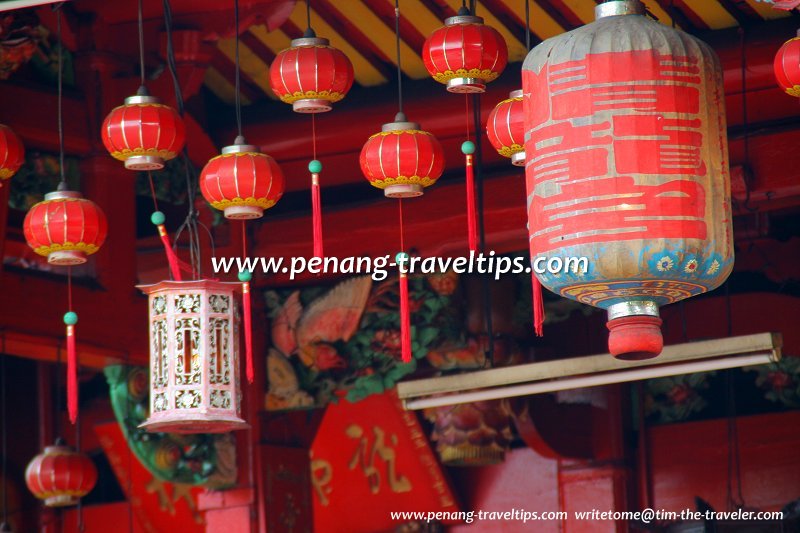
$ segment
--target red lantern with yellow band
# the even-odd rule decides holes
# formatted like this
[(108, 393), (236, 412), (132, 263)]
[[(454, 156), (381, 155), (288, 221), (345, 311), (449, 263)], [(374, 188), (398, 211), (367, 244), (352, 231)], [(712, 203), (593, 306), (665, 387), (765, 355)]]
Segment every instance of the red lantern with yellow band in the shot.
[(360, 155), (360, 166), (365, 177), (374, 187), (384, 190), (385, 196), (393, 198), (405, 198), (421, 196), (424, 188), (434, 184), (444, 171), (444, 155), (441, 145), (431, 133), (421, 130), (419, 124), (407, 121), (404, 115), (398, 114), (395, 122), (384, 124), (381, 132), (372, 135), (365, 144)]
[(354, 79), (353, 65), (344, 53), (330, 45), (328, 39), (316, 37), (315, 33), (309, 28), (303, 37), (291, 41), (291, 47), (280, 52), (270, 66), (270, 78), (272, 89), (280, 100), (293, 106), (293, 110), (299, 113), (315, 113), (331, 111), (332, 104), (343, 99), (352, 86)]
[(102, 126), (101, 135), (103, 143), (108, 151), (114, 158), (124, 162), (127, 169), (138, 171), (159, 170), (164, 167), (165, 161), (175, 158), (183, 148), (185, 143), (185, 127), (182, 119), (175, 109), (161, 103), (157, 97), (148, 95), (142, 86), (136, 96), (126, 97), (124, 105), (114, 108), (106, 118)]
[(38, 254), (47, 257), (49, 264), (64, 266), (76, 265), (85, 263), (88, 256), (97, 252), (107, 237), (107, 224), (105, 215), (99, 206), (76, 191), (58, 190), (45, 195), (45, 199), (35, 205), (28, 211), (23, 224), (24, 234), (28, 245)]
[(282, 197), (285, 187), (283, 173), (275, 160), (270, 156), (259, 151), (257, 146), (246, 144), (242, 137), (237, 137), (233, 145), (223, 148), (221, 155), (212, 158), (205, 166), (200, 177), (200, 190), (205, 199), (215, 208), (223, 211), (226, 218), (244, 220), (263, 217), (263, 211), (273, 206)]
[(20, 139), (10, 127), (0, 124), (0, 180), (5, 180), (10, 178), (17, 172), (24, 162), (24, 147)]
[(787, 94), (796, 97), (800, 97), (800, 30), (797, 36), (785, 42), (778, 51), (774, 60), (774, 71), (777, 83)]
[(516, 166), (524, 166), (525, 162), (524, 133), (524, 116), (522, 90), (517, 90), (510, 93), (509, 98), (498, 103), (489, 115), (486, 128), (488, 139), (497, 152), (501, 155), (511, 159), (511, 163)]
[(486, 84), (497, 78), (506, 66), (508, 59), (508, 49), (503, 37), (494, 29), (483, 24), (483, 18), (471, 15), (468, 9), (461, 7), (457, 16), (446, 18), (444, 26), (434, 31), (423, 44), (422, 57), (428, 71), (435, 80), (446, 85), (448, 91), (458, 93), (484, 93)]
[(97, 471), (93, 462), (84, 454), (76, 452), (69, 447), (57, 442), (56, 445), (46, 447), (44, 452), (34, 457), (28, 465), (25, 472), (26, 484), (35, 497), (43, 501), (47, 507), (57, 507), (73, 505), (77, 504), (79, 499), (88, 494), (95, 486), (97, 479)]

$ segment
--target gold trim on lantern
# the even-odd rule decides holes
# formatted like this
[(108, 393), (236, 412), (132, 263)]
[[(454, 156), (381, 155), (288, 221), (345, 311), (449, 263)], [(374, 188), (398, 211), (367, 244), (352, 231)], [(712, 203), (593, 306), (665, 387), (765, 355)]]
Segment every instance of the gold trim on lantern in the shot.
[(264, 157), (266, 158), (271, 157), (267, 154), (259, 151), (243, 151), (239, 152), (222, 153), (212, 158), (209, 162), (218, 159), (222, 158), (237, 157), (249, 156), (256, 157)]
[(524, 151), (524, 147), (516, 143), (510, 146), (505, 146), (497, 150), (499, 154), (505, 157), (510, 157), (514, 154)]
[(280, 96), (281, 101), (288, 104), (292, 104), (297, 101), (307, 99), (320, 99), (328, 101), (332, 103), (338, 102), (344, 98), (345, 94), (337, 91), (332, 91), (324, 90), (322, 91), (304, 91), (306, 92), (298, 91), (293, 93)]
[(229, 207), (236, 206), (252, 206), (259, 207), (265, 210), (270, 208), (275, 205), (276, 201), (263, 198), (257, 198), (251, 197), (245, 198), (237, 197), (235, 198), (211, 202), (211, 206), (219, 210), (223, 210)]
[(4, 169), (0, 169), (0, 180), (3, 180), (11, 178), (16, 172), (6, 168), (2, 168)]
[(126, 148), (120, 151), (111, 152), (111, 156), (116, 159), (122, 161), (126, 161), (128, 158), (138, 156), (151, 156), (158, 157), (166, 161), (175, 158), (177, 154), (175, 152), (167, 150), (159, 150), (152, 148), (145, 149), (140, 147), (133, 149)]
[(423, 177), (416, 175), (408, 177), (407, 176), (387, 177), (382, 180), (371, 180), (370, 182), (375, 188), (383, 189), (391, 185), (406, 184), (420, 184), (424, 187), (427, 187), (435, 183), (436, 180), (434, 180), (429, 177)]
[(477, 466), (497, 464), (503, 462), (505, 455), (504, 451), (494, 446), (476, 446), (468, 445), (450, 446), (442, 447), (439, 451), (440, 458), (443, 463), (448, 465), (465, 466)]
[(450, 80), (458, 78), (475, 78), (480, 79), (486, 82), (490, 82), (498, 78), (499, 73), (495, 72), (490, 69), (472, 69), (468, 70), (464, 69), (457, 69), (456, 71), (448, 70), (433, 75), (433, 77), (438, 83), (447, 84)]
[[(800, 99), (800, 85), (795, 85), (791, 88), (789, 88), (785, 89), (785, 92), (789, 95), (795, 97), (799, 97)], [(0, 175), (0, 178), (2, 178), (2, 175)]]
[(98, 245), (82, 242), (77, 243), (67, 242), (62, 244), (54, 243), (50, 245), (45, 245), (35, 248), (34, 252), (42, 256), (48, 256), (50, 253), (62, 251), (80, 251), (88, 255), (96, 253), (99, 249)]
[(374, 134), (369, 137), (371, 139), (376, 137), (383, 136), (407, 134), (419, 134), (423, 135), (432, 136), (433, 135), (429, 132), (422, 130), (406, 129), (408, 130), (394, 130), (382, 131)]

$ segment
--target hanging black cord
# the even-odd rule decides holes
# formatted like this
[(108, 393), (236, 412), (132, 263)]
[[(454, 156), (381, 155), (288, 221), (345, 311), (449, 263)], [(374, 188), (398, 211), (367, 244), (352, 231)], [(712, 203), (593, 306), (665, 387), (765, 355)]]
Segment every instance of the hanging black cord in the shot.
[(402, 80), (401, 57), (400, 28), (400, 17), (399, 0), (395, 0), (395, 17), (396, 47), (397, 69), (398, 102), (398, 115), (404, 115), (403, 102)]
[(58, 48), (57, 75), (57, 89), (58, 93), (57, 104), (58, 124), (59, 154), (60, 182), (58, 186), (58, 190), (66, 190), (67, 188), (65, 173), (64, 139), (62, 109), (63, 91), (63, 52), (61, 11), (62, 3), (55, 7), (57, 14), (57, 44)]
[(311, 5), (311, 0), (306, 0), (306, 7), (307, 23), (307, 27), (310, 31), (311, 27), (311, 8), (310, 3)]
[(525, 11), (524, 9), (525, 17), (525, 30), (526, 50), (529, 51), (531, 50), (531, 42), (530, 19), (530, 9), (529, 0), (525, 0)]
[(143, 14), (143, 0), (138, 0), (138, 27), (139, 49), (140, 71), (140, 86), (144, 87), (145, 83), (145, 71), (144, 48)]
[(235, 37), (235, 108), (237, 127), (238, 137), (242, 138), (241, 100), (240, 93), (240, 66), (239, 43), (239, 4), (238, 0), (234, 0), (234, 15)]

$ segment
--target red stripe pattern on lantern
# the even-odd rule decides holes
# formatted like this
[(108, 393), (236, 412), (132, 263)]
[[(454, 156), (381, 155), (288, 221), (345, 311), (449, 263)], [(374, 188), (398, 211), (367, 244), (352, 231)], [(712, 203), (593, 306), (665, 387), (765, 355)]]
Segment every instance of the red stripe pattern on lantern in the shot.
[(509, 99), (504, 100), (497, 104), (490, 114), (487, 123), (486, 130), (489, 141), (498, 153), (503, 156), (512, 159), (512, 163), (518, 166), (523, 166), (525, 161), (524, 136), (524, 115), (522, 90), (511, 92)]
[(80, 193), (72, 191), (57, 191), (45, 195), (45, 200), (36, 204), (28, 211), (23, 224), (24, 235), (28, 244), (37, 254), (47, 257), (49, 263), (59, 265), (73, 265), (85, 263), (88, 255), (96, 253), (105, 241), (107, 234), (107, 221), (104, 213), (95, 203), (82, 197)]
[(385, 190), (387, 196), (392, 196), (391, 188), (398, 186), (416, 186), (420, 195), (422, 188), (433, 185), (441, 175), (444, 169), (444, 153), (438, 140), (430, 133), (419, 129), (419, 125), (415, 123), (400, 122), (384, 125), (384, 130), (371, 136), (362, 149), (360, 156), (360, 166), (365, 177), (374, 187)]
[[(448, 84), (448, 90), (453, 90), (450, 80), (463, 79), (475, 79), (485, 84), (497, 78), (507, 65), (508, 57), (508, 49), (503, 37), (492, 27), (484, 25), (482, 18), (462, 14), (446, 19), (444, 26), (434, 31), (425, 42), (422, 51), (422, 58), (429, 73), (437, 82)], [(470, 90), (453, 92), (483, 92), (483, 87)]]
[(185, 145), (185, 127), (182, 119), (175, 109), (161, 103), (157, 98), (149, 96), (134, 96), (125, 99), (125, 104), (113, 109), (106, 118), (101, 128), (101, 137), (104, 145), (113, 158), (126, 162), (126, 168), (134, 170), (157, 170), (163, 168), (165, 161), (175, 158)]
[(283, 173), (274, 158), (261, 152), (254, 145), (236, 144), (223, 149), (222, 154), (211, 159), (204, 168), (200, 177), (200, 190), (205, 199), (216, 209), (223, 210), (227, 219), (253, 219), (263, 217), (263, 211), (275, 205), (283, 194), (285, 186)]
[(291, 104), (311, 100), (322, 101), (313, 106), (294, 105), (295, 111), (312, 113), (331, 110), (330, 104), (342, 100), (353, 85), (354, 73), (352, 64), (345, 54), (339, 50), (330, 46), (327, 39), (311, 37), (292, 40), (291, 47), (280, 52), (270, 66), (270, 80), (273, 91), (283, 102)]
[(35, 497), (44, 501), (45, 506), (56, 507), (78, 504), (78, 499), (89, 493), (95, 486), (97, 479), (97, 471), (93, 462), (85, 455), (74, 451), (66, 446), (56, 445), (46, 447), (44, 452), (34, 457), (28, 465), (25, 474), (26, 484)]
[(774, 61), (774, 71), (777, 83), (787, 94), (796, 97), (800, 97), (800, 37), (795, 37), (785, 42), (776, 54)]
[(20, 139), (10, 127), (0, 124), (0, 180), (10, 179), (24, 163), (24, 147)]

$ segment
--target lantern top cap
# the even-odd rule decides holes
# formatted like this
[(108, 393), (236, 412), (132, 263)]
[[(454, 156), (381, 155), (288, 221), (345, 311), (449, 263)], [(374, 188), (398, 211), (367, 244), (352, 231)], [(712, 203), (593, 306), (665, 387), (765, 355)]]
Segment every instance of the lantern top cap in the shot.
[(330, 44), (329, 39), (315, 36), (311, 37), (304, 37), (299, 38), (291, 40), (291, 47), (293, 48), (297, 47), (314, 46), (329, 46)]
[(595, 20), (611, 16), (632, 15), (645, 15), (645, 5), (639, 0), (611, 0), (595, 6)]
[(57, 443), (50, 446), (45, 446), (43, 454), (61, 454), (74, 453), (73, 449), (67, 445)]
[(137, 285), (136, 287), (146, 294), (151, 294), (166, 290), (208, 290), (229, 292), (241, 287), (241, 282), (223, 282), (215, 280), (204, 279), (204, 280), (177, 281), (165, 280), (154, 284), (144, 285)]
[(522, 98), (524, 93), (522, 89), (518, 89), (518, 90), (511, 91), (509, 94), (509, 98)]
[(609, 320), (630, 316), (650, 316), (659, 317), (659, 310), (656, 302), (648, 300), (637, 300), (635, 301), (625, 301), (610, 305), (607, 310)]
[(83, 198), (82, 194), (76, 191), (62, 190), (59, 190), (48, 193), (46, 193), (44, 199), (47, 200), (72, 199), (78, 199)]
[(462, 24), (484, 24), (484, 18), (468, 14), (464, 15), (459, 14), (455, 16), (449, 17), (445, 19), (445, 26), (452, 26)]
[(419, 123), (412, 122), (406, 121), (399, 122), (394, 122), (383, 124), (381, 128), (382, 132), (398, 131), (411, 130), (420, 130), (421, 128)]
[[(230, 145), (222, 148), (221, 153), (227, 155), (227, 154), (246, 153), (261, 153), (257, 146), (244, 143), (244, 139), (237, 137), (236, 144)], [(240, 139), (242, 142), (240, 145), (239, 142)]]
[(148, 104), (158, 104), (162, 102), (158, 97), (147, 94), (138, 94), (133, 96), (127, 97), (124, 101), (125, 105)]

